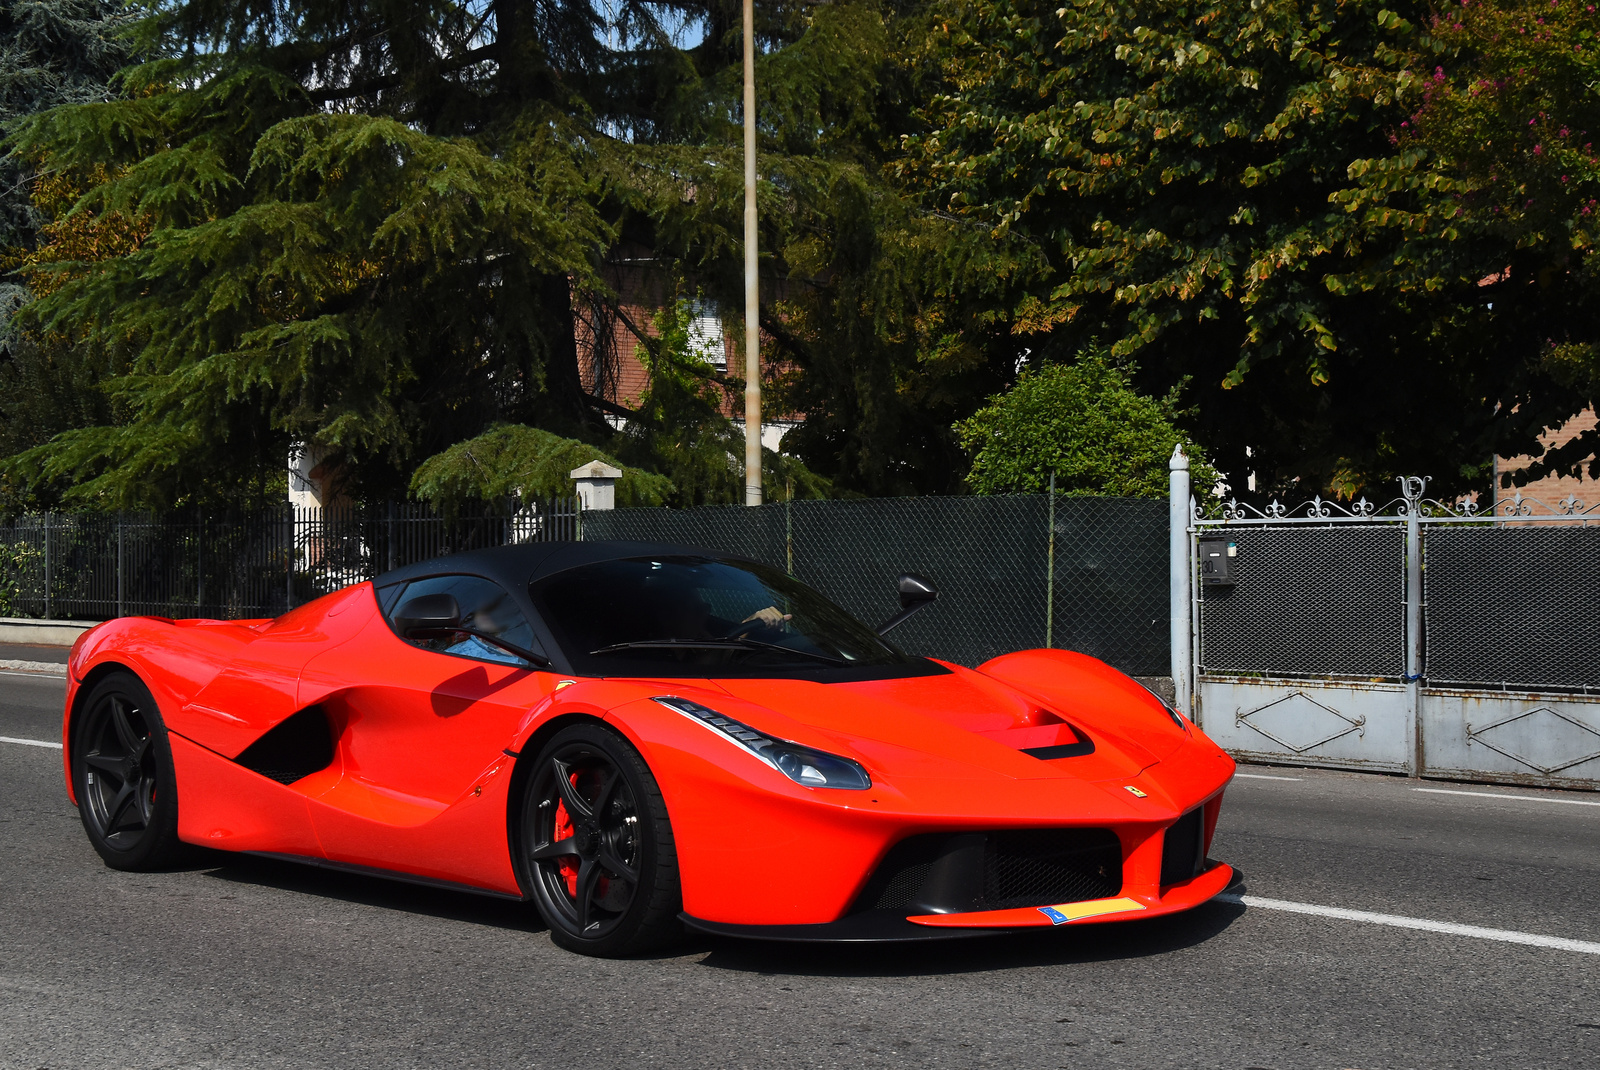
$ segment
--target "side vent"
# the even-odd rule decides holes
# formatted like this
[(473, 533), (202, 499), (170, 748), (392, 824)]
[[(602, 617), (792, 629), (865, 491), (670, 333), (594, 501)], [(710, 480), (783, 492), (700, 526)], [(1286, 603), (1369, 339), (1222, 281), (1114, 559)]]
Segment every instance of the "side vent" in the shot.
[(235, 759), (237, 763), (261, 775), (286, 785), (327, 767), (333, 762), (334, 752), (331, 731), (326, 715), (321, 706), (311, 706), (297, 712), (264, 734)]

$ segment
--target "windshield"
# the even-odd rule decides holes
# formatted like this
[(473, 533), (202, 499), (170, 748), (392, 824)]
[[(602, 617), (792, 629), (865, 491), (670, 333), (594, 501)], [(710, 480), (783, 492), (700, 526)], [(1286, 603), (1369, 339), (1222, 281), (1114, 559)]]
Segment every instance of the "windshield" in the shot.
[(661, 556), (607, 561), (566, 570), (531, 585), (533, 600), (577, 671), (586, 675), (798, 675), (894, 676), (942, 671), (931, 663), (904, 655), (819, 593), (772, 568), (755, 563), (686, 556)]

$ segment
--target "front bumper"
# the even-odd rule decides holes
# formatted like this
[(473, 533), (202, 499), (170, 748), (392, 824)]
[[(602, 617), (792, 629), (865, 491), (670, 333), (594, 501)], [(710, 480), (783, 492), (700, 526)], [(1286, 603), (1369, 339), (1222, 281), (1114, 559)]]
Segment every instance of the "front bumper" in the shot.
[(908, 916), (899, 911), (871, 910), (852, 914), (833, 922), (815, 924), (749, 925), (715, 922), (685, 914), (679, 916), (689, 930), (709, 935), (784, 942), (842, 943), (897, 943), (985, 936), (1031, 929), (1137, 920), (1182, 912), (1205, 904), (1235, 881), (1235, 871), (1227, 864), (1215, 863), (1191, 880), (1162, 890), (1160, 895), (1136, 892), (1108, 899), (1061, 904), (1053, 907), (1028, 907), (990, 911)]

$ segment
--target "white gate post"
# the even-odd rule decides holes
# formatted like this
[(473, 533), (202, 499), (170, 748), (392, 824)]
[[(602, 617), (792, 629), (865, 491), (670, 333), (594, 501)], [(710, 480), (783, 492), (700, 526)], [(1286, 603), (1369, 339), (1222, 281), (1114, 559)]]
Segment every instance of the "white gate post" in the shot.
[(1191, 496), (1189, 462), (1180, 444), (1175, 447), (1169, 463), (1169, 515), (1170, 669), (1174, 687), (1174, 704), (1181, 713), (1193, 717), (1191, 669), (1193, 662), (1193, 635), (1191, 629), (1191, 592), (1192, 570), (1189, 551), (1189, 533)]
[(1422, 645), (1422, 556), (1420, 520), (1422, 500), (1427, 478), (1399, 477), (1406, 508), (1406, 630), (1405, 677), (1408, 712), (1413, 727), (1408, 746), (1408, 769), (1411, 776), (1420, 776), (1424, 758), (1422, 713), (1421, 709)]

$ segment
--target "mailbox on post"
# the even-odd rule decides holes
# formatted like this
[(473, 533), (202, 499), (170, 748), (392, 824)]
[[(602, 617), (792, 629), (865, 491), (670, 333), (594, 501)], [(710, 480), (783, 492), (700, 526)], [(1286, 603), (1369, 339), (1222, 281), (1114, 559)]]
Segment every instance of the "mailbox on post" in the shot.
[(1200, 577), (1203, 588), (1231, 588), (1235, 583), (1233, 565), (1237, 552), (1237, 545), (1233, 540), (1222, 538), (1201, 538), (1198, 542)]

